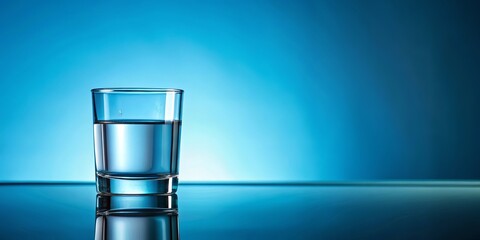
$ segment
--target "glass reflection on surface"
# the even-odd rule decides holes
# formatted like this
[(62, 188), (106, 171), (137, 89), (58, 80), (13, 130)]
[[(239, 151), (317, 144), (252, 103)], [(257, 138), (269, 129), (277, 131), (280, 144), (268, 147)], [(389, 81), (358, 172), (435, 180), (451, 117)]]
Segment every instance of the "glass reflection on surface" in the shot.
[(177, 194), (171, 195), (113, 195), (111, 196), (97, 195), (95, 230), (95, 240), (109, 240), (132, 239), (144, 240), (148, 239), (179, 240), (178, 213)]

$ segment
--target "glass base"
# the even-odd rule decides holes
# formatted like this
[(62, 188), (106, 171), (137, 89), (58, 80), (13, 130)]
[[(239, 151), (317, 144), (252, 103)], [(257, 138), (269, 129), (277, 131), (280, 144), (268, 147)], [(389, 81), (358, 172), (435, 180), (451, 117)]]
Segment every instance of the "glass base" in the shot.
[(133, 178), (123, 177), (121, 178), (101, 175), (97, 174), (96, 178), (97, 192), (101, 194), (107, 194), (105, 195), (116, 194), (172, 194), (177, 191), (178, 183), (178, 177), (171, 175), (163, 176), (160, 178)]
[(98, 194), (97, 196), (96, 215), (130, 215), (134, 216), (149, 215), (159, 215), (178, 214), (178, 199), (176, 194), (166, 195), (136, 195), (132, 194), (128, 195), (124, 194), (120, 195), (106, 195)]

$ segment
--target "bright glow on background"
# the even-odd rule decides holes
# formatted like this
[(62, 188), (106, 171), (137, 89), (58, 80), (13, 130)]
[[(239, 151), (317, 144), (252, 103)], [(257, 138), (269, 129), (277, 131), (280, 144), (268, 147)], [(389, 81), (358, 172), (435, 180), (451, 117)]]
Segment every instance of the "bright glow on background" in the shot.
[(175, 1), (143, 3), (136, 1), (126, 4), (89, 1), (1, 1), (0, 6), (0, 61), (2, 93), (0, 97), (0, 180), (93, 180), (93, 145), (90, 89), (97, 87), (174, 87), (185, 89), (180, 172), (182, 180), (297, 181), (379, 179), (462, 179), (480, 178), (479, 147), (480, 127), (478, 68), (480, 60), (477, 6), (452, 1), (300, 1)]

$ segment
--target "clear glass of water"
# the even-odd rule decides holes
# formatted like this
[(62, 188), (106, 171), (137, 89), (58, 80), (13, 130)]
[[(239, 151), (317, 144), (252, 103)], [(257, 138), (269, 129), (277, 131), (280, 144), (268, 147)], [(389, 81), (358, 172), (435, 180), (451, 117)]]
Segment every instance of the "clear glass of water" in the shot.
[(94, 145), (97, 191), (102, 194), (171, 194), (176, 192), (178, 184), (179, 167), (178, 169), (182, 110), (183, 89), (124, 88), (92, 88), (94, 124)]

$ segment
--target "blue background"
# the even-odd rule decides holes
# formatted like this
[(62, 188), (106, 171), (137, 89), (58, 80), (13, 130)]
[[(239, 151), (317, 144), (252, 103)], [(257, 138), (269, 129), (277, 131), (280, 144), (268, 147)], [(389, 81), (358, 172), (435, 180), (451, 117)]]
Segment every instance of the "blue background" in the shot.
[(98, 87), (174, 87), (185, 89), (181, 160), (181, 181), (316, 181), (426, 179), (480, 179), (480, 135), (479, 84), (480, 40), (478, 5), (475, 1), (353, 1), (167, 1), (163, 2), (55, 1), (0, 1), (0, 77), (2, 90), (0, 97), (0, 181), (43, 180), (94, 181), (93, 143), (90, 88)]

